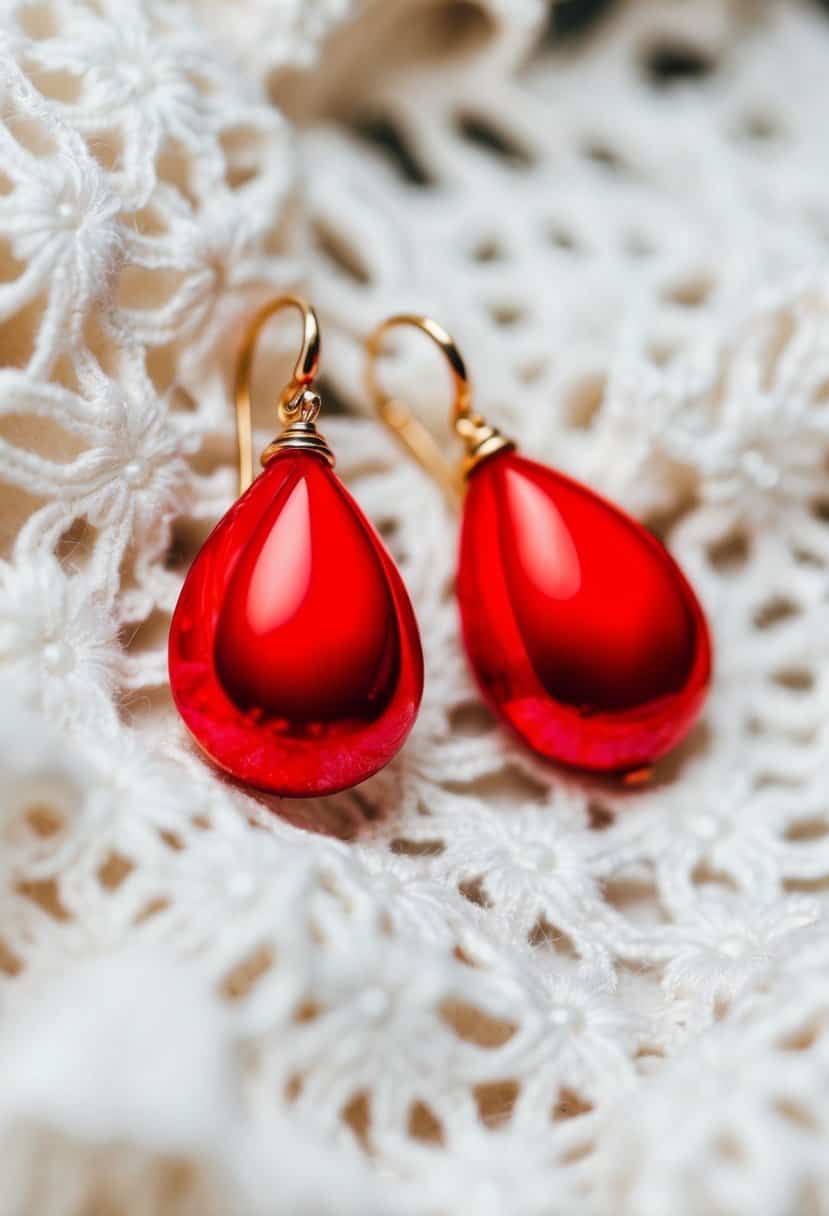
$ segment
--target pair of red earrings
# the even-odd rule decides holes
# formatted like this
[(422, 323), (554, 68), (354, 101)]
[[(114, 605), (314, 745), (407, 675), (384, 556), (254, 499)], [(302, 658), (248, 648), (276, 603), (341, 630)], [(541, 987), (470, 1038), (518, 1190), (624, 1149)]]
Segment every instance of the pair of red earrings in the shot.
[[(319, 364), (319, 329), (315, 313), (302, 299), (286, 296), (270, 302), (253, 320), (240, 353), (236, 389), (241, 495), (199, 551), (182, 589), (169, 634), (169, 675), (175, 703), (195, 740), (216, 765), (247, 785), (291, 797), (327, 794), (355, 785), (382, 768), (401, 748), (415, 721), (423, 689), (423, 662), (417, 623), (403, 582), (383, 543), (333, 471), (334, 456), (316, 426), (321, 401), (311, 386)], [(683, 739), (702, 707), (710, 677), (711, 649), (706, 621), (692, 589), (664, 547), (639, 524), (587, 488), (516, 453), (515, 445), (474, 411), (464, 363), (449, 334), (429, 318), (401, 314), (388, 319), (367, 338), (368, 385), (380, 415), (422, 465), (450, 487), (459, 483), (434, 440), (404, 404), (385, 395), (375, 373), (384, 336), (397, 325), (414, 326), (434, 340), (449, 361), (454, 385), (454, 427), (467, 449), (461, 471), (465, 487), (457, 588), (466, 651), (486, 702), (539, 754), (585, 770), (628, 773), (644, 768)], [(302, 348), (291, 379), (278, 400), (284, 429), (262, 454), (263, 471), (254, 482), (251, 459), (250, 372), (257, 337), (270, 317), (288, 306), (300, 310), (304, 325)]]

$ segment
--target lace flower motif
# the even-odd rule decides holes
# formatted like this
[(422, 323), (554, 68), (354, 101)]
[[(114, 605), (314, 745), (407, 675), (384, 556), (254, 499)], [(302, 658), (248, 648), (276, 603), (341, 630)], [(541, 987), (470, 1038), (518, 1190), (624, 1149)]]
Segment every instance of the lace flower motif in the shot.
[[(372, 913), (373, 923), (362, 918), (359, 926), (343, 914), (342, 906), (333, 902), (328, 916), (317, 901), (313, 915), (314, 932), (323, 939), (323, 949), (310, 957), (304, 999), (292, 1023), (280, 1026), (268, 1039), (268, 1067), (301, 1079), (301, 1101), (333, 1121), (356, 1095), (370, 1090), (372, 1097), (372, 1138), (393, 1143), (406, 1130), (412, 1101), (435, 1094), (435, 1080), (451, 1078), (452, 1090), (458, 1100), (499, 1057), (508, 1070), (514, 1032), (505, 994), (487, 976), (453, 960), (447, 952), (407, 938), (391, 938)], [(347, 939), (358, 934), (362, 944), (358, 955), (346, 947)], [(413, 953), (421, 959), (421, 966), (412, 967)]]
[(647, 819), (647, 829), (635, 846), (652, 859), (665, 905), (679, 916), (681, 910), (697, 901), (704, 878), (713, 876), (726, 879), (748, 894), (772, 898), (778, 894), (780, 877), (780, 847), (777, 832), (777, 799), (771, 795), (759, 800), (748, 773), (738, 773), (722, 782), (716, 798), (700, 805), (700, 794), (689, 781), (688, 791), (679, 791), (674, 803), (656, 823), (651, 822), (645, 805), (629, 830), (624, 822), (619, 825), (619, 842), (641, 836), (643, 819)]
[[(204, 88), (216, 78), (216, 60), (209, 53), (204, 39), (195, 35), (191, 24), (183, 19), (174, 6), (156, 3), (152, 0), (126, 4), (108, 0), (97, 8), (77, 7), (55, 37), (33, 42), (28, 49), (29, 60), (42, 70), (65, 72), (79, 80), (79, 100), (52, 99), (57, 111), (92, 142), (117, 129), (123, 132), (124, 145), (115, 179), (125, 203), (137, 209), (146, 203), (156, 182), (156, 160), (166, 139), (174, 140), (192, 153), (203, 150), (204, 131), (211, 118), (211, 104), (196, 82), (202, 81)], [(165, 37), (157, 36), (163, 24)]]
[(746, 905), (731, 899), (710, 897), (689, 909), (680, 926), (669, 934), (673, 941), (670, 957), (664, 966), (663, 983), (666, 990), (675, 996), (682, 996), (707, 1016), (713, 1014), (717, 1005), (725, 1009), (748, 985), (755, 985), (798, 942), (803, 931), (815, 923), (819, 913), (817, 903), (806, 899), (791, 899), (785, 903)]
[(665, 432), (665, 446), (677, 458), (690, 464), (698, 471), (702, 500), (713, 508), (727, 509), (744, 521), (772, 520), (779, 511), (806, 505), (825, 490), (825, 462), (829, 446), (829, 407), (825, 392), (829, 369), (829, 344), (826, 340), (827, 289), (824, 283), (813, 283), (784, 292), (775, 306), (750, 314), (742, 323), (727, 355), (718, 355), (719, 367), (707, 393), (693, 400), (686, 411), (677, 414), (674, 426)]
[(584, 916), (587, 908), (601, 903), (591, 864), (600, 846), (595, 833), (589, 831), (582, 811), (562, 805), (486, 810), (470, 807), (446, 834), (447, 850), (435, 861), (435, 869), (463, 888), (479, 881), (482, 897), (530, 933), (541, 915), (566, 932)]
[(520, 1070), (530, 1089), (570, 1090), (592, 1101), (604, 1101), (632, 1083), (635, 1075), (631, 1057), (646, 1028), (645, 1020), (627, 1007), (609, 986), (603, 974), (589, 972), (585, 967), (579, 975), (563, 975), (557, 968), (550, 966), (532, 975), (527, 982), (533, 1013), (526, 1020), (526, 1037)]
[[(122, 205), (95, 164), (66, 133), (64, 154), (56, 158), (31, 155), (12, 140), (6, 128), (0, 128), (0, 149), (5, 153), (4, 166), (15, 187), (11, 193), (0, 198), (0, 234), (8, 240), (13, 256), (24, 267), (17, 278), (0, 286), (0, 317), (8, 318), (43, 294), (48, 298), (30, 370), (46, 369), (58, 350), (77, 342), (81, 326), (92, 304), (106, 298), (122, 255), (122, 235), (117, 219)], [(65, 331), (60, 328), (64, 319), (69, 323)]]
[(54, 722), (82, 720), (114, 721), (115, 711), (110, 698), (118, 671), (118, 655), (111, 616), (82, 577), (67, 578), (56, 559), (43, 555), (20, 565), (0, 562), (0, 671), (15, 682), (19, 695), (29, 704), (44, 708)]

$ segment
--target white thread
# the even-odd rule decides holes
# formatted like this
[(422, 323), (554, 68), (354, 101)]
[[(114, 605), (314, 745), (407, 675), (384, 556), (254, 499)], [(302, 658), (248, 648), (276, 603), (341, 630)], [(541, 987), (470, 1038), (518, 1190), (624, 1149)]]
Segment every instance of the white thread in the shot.
[[(543, 38), (546, 9), (532, 0), (369, 4), (352, 13), (342, 0), (169, 4), (159, 0), (7, 0), (0, 44), (0, 471), (5, 559), (0, 566), (0, 988), (0, 1213), (120, 1212), (461, 1214), (780, 1215), (829, 1205), (825, 1144), (829, 722), (829, 296), (825, 152), (828, 21), (804, 2), (755, 9), (721, 0), (614, 5), (579, 36)], [(285, 819), (215, 775), (191, 747), (166, 693), (166, 629), (187, 564), (234, 494), (232, 359), (241, 323), (268, 294), (302, 285), (322, 313), (325, 374), (356, 414), (323, 419), (341, 471), (399, 559), (421, 622), (429, 681), (414, 735), (396, 761), (358, 792), (285, 808)], [(423, 308), (458, 335), (484, 412), (532, 454), (582, 478), (664, 531), (710, 613), (717, 649), (716, 682), (701, 726), (643, 789), (586, 781), (538, 762), (482, 711), (462, 656), (452, 593), (455, 526), (438, 492), (362, 411), (360, 338), (388, 312)], [(447, 387), (435, 351), (413, 338), (392, 372), (444, 437)], [(274, 383), (289, 364), (275, 333), (262, 351)], [(301, 831), (321, 817), (332, 837)], [(274, 429), (262, 403), (262, 447)]]

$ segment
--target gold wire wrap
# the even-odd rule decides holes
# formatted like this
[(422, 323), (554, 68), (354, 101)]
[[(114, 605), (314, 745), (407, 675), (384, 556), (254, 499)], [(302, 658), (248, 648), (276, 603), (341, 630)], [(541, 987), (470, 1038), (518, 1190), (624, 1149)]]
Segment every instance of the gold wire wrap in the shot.
[(315, 422), (320, 410), (320, 397), (309, 388), (317, 373), (320, 356), (320, 335), (318, 318), (314, 309), (300, 296), (284, 295), (269, 302), (255, 315), (245, 332), (237, 360), (234, 395), (236, 412), (239, 465), (239, 494), (243, 494), (253, 481), (252, 431), (250, 386), (252, 365), (259, 336), (264, 326), (275, 314), (288, 308), (298, 309), (303, 321), (302, 344), (290, 379), (281, 392), (277, 402), (279, 416), (286, 428), (263, 452), (261, 460), (263, 466), (276, 453), (287, 448), (302, 448), (319, 452), (333, 466), (334, 458), (326, 442), (316, 429)]
[[(451, 335), (432, 318), (417, 314), (395, 314), (375, 328), (365, 341), (367, 359), (365, 377), (367, 389), (380, 418), (421, 466), (438, 482), (454, 506), (462, 499), (465, 481), (480, 462), (499, 451), (514, 447), (514, 443), (489, 424), (472, 406), (472, 391), (463, 359)], [(414, 415), (410, 407), (385, 392), (379, 380), (377, 365), (384, 340), (390, 330), (400, 326), (410, 326), (426, 334), (439, 348), (449, 364), (453, 384), (452, 425), (465, 445), (465, 454), (458, 470), (448, 461), (431, 433)]]

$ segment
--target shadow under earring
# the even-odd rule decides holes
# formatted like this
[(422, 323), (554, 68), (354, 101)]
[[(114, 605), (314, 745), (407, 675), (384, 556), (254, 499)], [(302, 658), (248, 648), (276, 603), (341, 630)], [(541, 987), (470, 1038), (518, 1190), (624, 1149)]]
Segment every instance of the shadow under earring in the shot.
[[(194, 739), (215, 764), (245, 784), (287, 796), (331, 794), (363, 781), (385, 765), (400, 749), (415, 721), (424, 685), (419, 633), (404, 584), (383, 543), (334, 472), (334, 455), (316, 426), (321, 400), (311, 387), (319, 360), (319, 331), (315, 312), (298, 297), (282, 297), (266, 305), (250, 324), (238, 362), (236, 390), (241, 496), (208, 537), (189, 571), (172, 620), (169, 641), (169, 677), (175, 703)], [(250, 370), (258, 334), (271, 316), (288, 307), (299, 310), (304, 322), (303, 345), (291, 380), (279, 396), (278, 409), (284, 428), (262, 454), (263, 471), (254, 482), (251, 458)]]
[[(699, 716), (711, 677), (711, 646), (707, 623), (692, 588), (664, 546), (639, 523), (588, 488), (554, 470), (519, 455), (513, 443), (474, 411), (464, 362), (449, 333), (428, 317), (401, 314), (387, 319), (367, 338), (367, 383), (381, 418), (423, 467), (439, 481), (452, 499), (464, 501), (456, 591), (467, 655), (485, 700), (537, 753), (568, 765), (591, 771), (628, 772), (645, 767), (679, 743)], [(405, 403), (388, 396), (378, 382), (376, 365), (386, 334), (397, 326), (413, 326), (435, 341), (449, 362), (454, 384), (453, 424), (467, 451), (458, 476), (433, 438)]]

